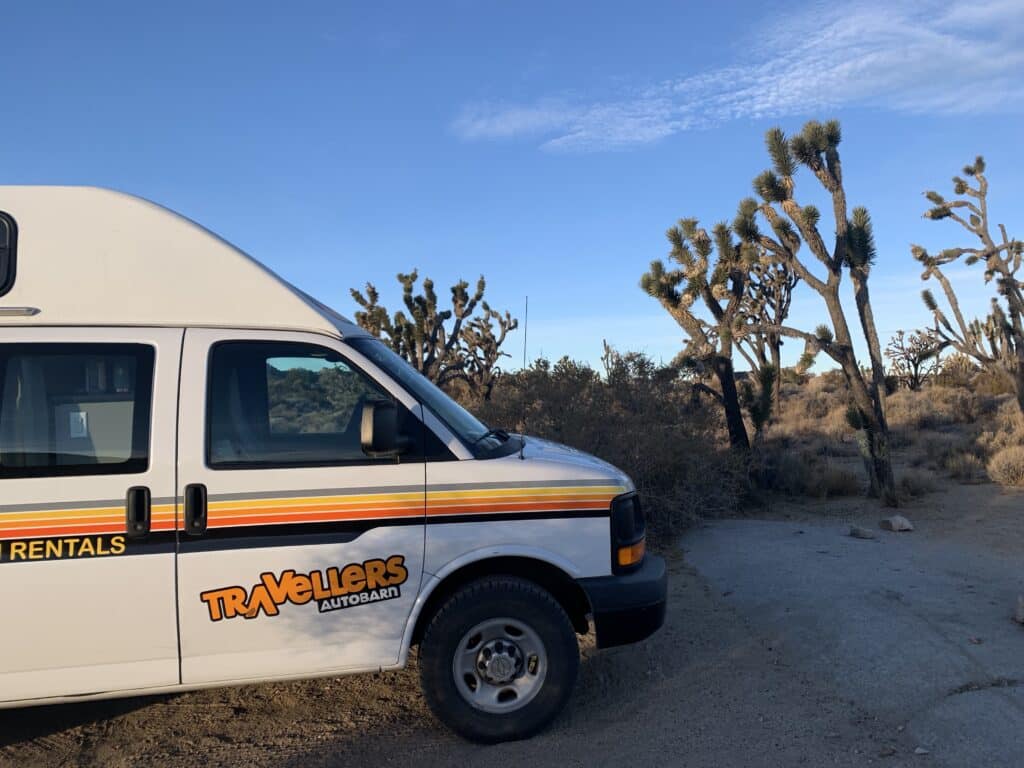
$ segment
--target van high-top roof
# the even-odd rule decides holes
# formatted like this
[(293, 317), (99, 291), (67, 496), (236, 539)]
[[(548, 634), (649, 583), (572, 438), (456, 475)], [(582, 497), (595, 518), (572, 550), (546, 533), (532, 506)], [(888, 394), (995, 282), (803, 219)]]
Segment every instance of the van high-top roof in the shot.
[(201, 326), (303, 330), (338, 336), (367, 335), (362, 329), (279, 277), (265, 266), (191, 220), (144, 199), (111, 190), (88, 187), (0, 186), (0, 211), (9, 217), (3, 225), (12, 246), (16, 243), (13, 285), (0, 299), (0, 326), (40, 325)]

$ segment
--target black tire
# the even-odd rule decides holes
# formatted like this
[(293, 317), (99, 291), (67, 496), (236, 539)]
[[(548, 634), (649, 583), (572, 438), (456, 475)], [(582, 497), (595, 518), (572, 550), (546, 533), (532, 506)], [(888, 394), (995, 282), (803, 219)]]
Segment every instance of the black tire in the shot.
[[(495, 576), (473, 581), (454, 592), (432, 618), (421, 641), (419, 655), (421, 682), (426, 701), (438, 719), (463, 738), (480, 743), (491, 743), (528, 738), (543, 729), (560, 713), (571, 695), (579, 667), (579, 650), (574, 630), (565, 611), (549, 592), (525, 579), (508, 576)], [(499, 713), (486, 712), (472, 705), (457, 689), (453, 665), (457, 647), (467, 633), (479, 624), (495, 618), (510, 618), (527, 625), (541, 639), (547, 659), (546, 672), (538, 690), (528, 702), (514, 711)]]

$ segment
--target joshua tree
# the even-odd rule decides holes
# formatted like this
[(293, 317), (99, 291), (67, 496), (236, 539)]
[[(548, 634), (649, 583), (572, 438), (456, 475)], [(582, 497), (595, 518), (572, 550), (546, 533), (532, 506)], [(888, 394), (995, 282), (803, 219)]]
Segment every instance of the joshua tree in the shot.
[[(509, 332), (516, 329), (518, 324), (508, 310), (503, 314), (491, 308), (486, 301), (480, 301), (483, 314), (472, 318), (462, 331), (462, 347), (465, 357), (465, 380), (476, 395), (484, 400), (490, 399), (494, 386), (502, 372), (497, 364), (502, 356), (509, 356), (500, 350)], [(497, 334), (494, 330), (497, 323)]]
[[(923, 215), (931, 220), (952, 219), (980, 241), (977, 246), (949, 248), (933, 256), (920, 246), (912, 245), (912, 255), (924, 266), (923, 281), (935, 278), (943, 290), (953, 319), (943, 312), (930, 289), (922, 292), (924, 302), (935, 318), (937, 333), (943, 344), (976, 361), (984, 368), (993, 368), (1005, 372), (1013, 382), (1019, 408), (1024, 411), (1024, 287), (1017, 276), (1021, 266), (1024, 243), (1008, 237), (1006, 228), (999, 224), (999, 240), (992, 235), (987, 204), (988, 185), (983, 157), (978, 156), (973, 164), (964, 167), (963, 172), (974, 184), (959, 176), (953, 178), (955, 199), (948, 200), (934, 190), (924, 193), (933, 206)], [(983, 263), (985, 284), (995, 280), (996, 294), (991, 301), (992, 311), (984, 321), (965, 321), (956, 294), (941, 268), (962, 258), (967, 266)]]
[[(442, 387), (462, 380), (479, 396), (487, 398), (501, 372), (497, 365), (502, 356), (507, 356), (500, 348), (509, 332), (517, 327), (517, 321), (507, 312), (502, 314), (490, 308), (483, 298), (486, 285), (482, 275), (478, 280), (473, 294), (469, 294), (467, 281), (460, 281), (451, 287), (452, 309), (438, 310), (438, 300), (432, 279), (423, 279), (421, 294), (414, 293), (419, 273), (414, 269), (411, 273), (396, 275), (403, 288), (403, 302), (406, 311), (399, 310), (392, 315), (379, 302), (379, 294), (374, 285), (367, 283), (365, 295), (356, 289), (351, 290), (352, 297), (363, 309), (355, 313), (356, 322), (368, 331), (386, 340), (393, 349), (422, 373)], [(482, 310), (482, 315), (473, 316), (478, 304)]]
[[(713, 374), (719, 385), (718, 391), (702, 385), (696, 385), (712, 396), (724, 409), (730, 444), (733, 448), (746, 451), (750, 445), (743, 419), (733, 368), (733, 352), (738, 349), (753, 364), (746, 352), (735, 344), (735, 336), (744, 324), (744, 308), (752, 266), (758, 255), (757, 247), (734, 242), (730, 228), (722, 222), (714, 227), (712, 236), (693, 219), (683, 219), (665, 233), (671, 245), (670, 259), (678, 264), (678, 268), (668, 270), (661, 260), (651, 261), (650, 270), (641, 277), (641, 288), (660, 302), (686, 333), (688, 340), (681, 360), (684, 364)], [(710, 319), (700, 316), (700, 304), (703, 304)], [(717, 252), (713, 266), (710, 259)]]
[[(770, 259), (782, 264), (823, 298), (830, 322), (811, 333), (775, 323), (753, 322), (746, 333), (771, 331), (806, 342), (801, 367), (806, 367), (817, 353), (823, 352), (838, 364), (848, 382), (857, 423), (861, 430), (861, 451), (869, 481), (869, 491), (888, 505), (898, 504), (889, 448), (889, 432), (885, 409), (885, 374), (881, 349), (871, 307), (867, 280), (876, 255), (871, 222), (866, 208), (848, 209), (838, 146), (842, 137), (838, 121), (806, 123), (800, 134), (788, 140), (780, 128), (771, 129), (766, 136), (766, 146), (774, 167), (755, 178), (753, 186), (761, 201), (749, 198), (741, 202), (733, 228), (744, 242), (761, 247)], [(818, 227), (821, 214), (813, 205), (800, 205), (794, 197), (794, 176), (800, 164), (809, 169), (829, 195), (835, 228), (834, 244), (829, 248)], [(859, 320), (870, 358), (870, 376), (862, 372), (854, 352), (852, 334), (840, 296), (841, 281), (847, 272), (851, 279)], [(797, 253), (802, 240), (824, 269), (824, 277), (818, 277)], [(760, 230), (759, 217), (767, 223), (772, 235)]]
[[(770, 404), (777, 410), (780, 401), (782, 368), (781, 359), (782, 335), (777, 330), (787, 319), (794, 289), (800, 280), (785, 263), (774, 261), (763, 252), (760, 259), (753, 265), (747, 291), (745, 313), (751, 322), (750, 331), (740, 339), (740, 348), (748, 347), (755, 361), (753, 370), (758, 380), (769, 383), (771, 393)], [(760, 374), (769, 367), (773, 373), (773, 378), (767, 379)], [(765, 414), (766, 423), (770, 414)]]
[(944, 343), (934, 330), (926, 329), (907, 334), (902, 330), (898, 330), (886, 347), (885, 355), (891, 361), (893, 374), (909, 389), (913, 391), (920, 390), (924, 383), (939, 372), (941, 365), (939, 357)]

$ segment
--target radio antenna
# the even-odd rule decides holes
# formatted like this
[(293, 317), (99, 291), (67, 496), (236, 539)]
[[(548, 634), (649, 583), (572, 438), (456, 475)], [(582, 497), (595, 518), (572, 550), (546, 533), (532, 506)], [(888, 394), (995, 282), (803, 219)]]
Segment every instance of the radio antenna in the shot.
[[(528, 320), (528, 294), (525, 298), (525, 304), (523, 334), (523, 363), (522, 370), (525, 377), (527, 365), (527, 342)], [(523, 433), (521, 436), (521, 442), (519, 454), (520, 461), (525, 459), (524, 452), (526, 439), (528, 407), (524, 405), (523, 424)]]

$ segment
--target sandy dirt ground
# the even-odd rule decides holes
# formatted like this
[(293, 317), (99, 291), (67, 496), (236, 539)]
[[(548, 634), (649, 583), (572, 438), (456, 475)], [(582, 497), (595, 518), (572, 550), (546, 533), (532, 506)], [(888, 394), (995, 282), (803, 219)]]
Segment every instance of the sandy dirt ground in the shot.
[[(419, 693), (415, 664), (399, 673), (208, 691), (180, 695), (0, 712), (0, 766), (82, 766), (172, 765), (275, 766), (421, 765), (579, 766), (636, 764), (694, 766), (931, 766), (945, 764), (933, 755), (914, 754), (920, 739), (908, 731), (906, 713), (865, 700), (827, 665), (808, 657), (807, 648), (787, 640), (779, 625), (720, 585), (721, 574), (703, 575), (692, 563), (699, 560), (688, 537), (670, 560), (670, 608), (664, 630), (642, 644), (598, 653), (584, 640), (580, 682), (566, 713), (545, 733), (529, 741), (482, 748), (462, 741), (442, 729), (427, 711)], [(904, 511), (918, 524), (917, 541), (955, 541), (984, 557), (987, 552), (1000, 559), (1024, 554), (1024, 496), (1003, 494), (991, 486), (952, 486), (917, 502)], [(869, 502), (853, 499), (835, 503), (776, 505), (761, 515), (785, 524), (807, 520), (826, 527), (838, 538), (846, 521), (876, 522), (880, 512)], [(878, 676), (878, 668), (866, 657), (859, 666), (866, 680)]]

